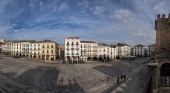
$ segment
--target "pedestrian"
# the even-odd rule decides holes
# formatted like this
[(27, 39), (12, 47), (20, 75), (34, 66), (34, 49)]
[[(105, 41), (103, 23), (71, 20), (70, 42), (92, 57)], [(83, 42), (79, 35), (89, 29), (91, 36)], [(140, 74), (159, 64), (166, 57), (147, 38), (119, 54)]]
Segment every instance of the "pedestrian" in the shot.
[(119, 84), (119, 76), (117, 79), (117, 84)]
[(121, 75), (121, 81), (123, 79), (123, 75)]
[(108, 80), (108, 85), (110, 82), (110, 78), (108, 76), (107, 82)]
[(126, 78), (126, 77), (125, 73), (124, 76), (124, 82)]

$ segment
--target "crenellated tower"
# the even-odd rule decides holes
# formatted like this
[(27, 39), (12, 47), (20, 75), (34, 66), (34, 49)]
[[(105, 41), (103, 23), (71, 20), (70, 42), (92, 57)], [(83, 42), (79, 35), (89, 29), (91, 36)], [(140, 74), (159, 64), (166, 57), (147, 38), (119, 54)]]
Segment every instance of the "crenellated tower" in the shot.
[(156, 21), (155, 19), (155, 23), (156, 37), (156, 53), (158, 53), (168, 50), (170, 50), (170, 13), (168, 17), (169, 18), (165, 18), (165, 14), (163, 14), (161, 18), (160, 14), (158, 14), (157, 19)]

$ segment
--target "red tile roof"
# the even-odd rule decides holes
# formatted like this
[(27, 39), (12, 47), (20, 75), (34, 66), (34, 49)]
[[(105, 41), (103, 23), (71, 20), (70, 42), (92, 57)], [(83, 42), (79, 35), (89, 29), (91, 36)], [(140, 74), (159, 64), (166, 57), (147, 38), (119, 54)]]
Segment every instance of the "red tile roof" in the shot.
[(97, 42), (91, 41), (79, 41), (82, 43), (95, 43)]
[(115, 46), (130, 46), (124, 43), (119, 43)]
[(116, 48), (116, 45), (112, 44), (110, 44), (110, 48)]
[(139, 44), (134, 46), (135, 47), (147, 47), (141, 44)]
[(99, 43), (99, 46), (110, 46), (104, 43)]
[(48, 40), (41, 40), (43, 41), (38, 41), (43, 43), (46, 42), (52, 42), (56, 43), (54, 41)]
[(152, 45), (148, 45), (148, 47), (155, 47), (157, 45), (155, 44), (150, 44)]
[(81, 39), (78, 37), (68, 37), (65, 39)]

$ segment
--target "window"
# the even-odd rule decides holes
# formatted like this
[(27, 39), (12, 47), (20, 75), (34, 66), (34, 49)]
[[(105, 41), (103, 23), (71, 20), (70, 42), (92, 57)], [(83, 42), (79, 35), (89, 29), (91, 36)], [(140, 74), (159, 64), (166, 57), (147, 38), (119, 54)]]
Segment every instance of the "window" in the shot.
[(47, 52), (48, 53), (49, 53), (48, 49)]
[(44, 45), (41, 47), (44, 48)]
[(53, 48), (53, 45), (51, 45), (51, 48)]
[(47, 48), (49, 48), (49, 45), (47, 45)]
[(161, 82), (161, 86), (169, 86), (170, 88), (170, 63), (165, 63), (161, 66), (160, 73), (160, 77), (161, 81), (159, 82)]
[(41, 52), (44, 53), (44, 50)]
[(67, 42), (67, 45), (69, 45), (69, 42)]
[(53, 50), (51, 50), (51, 53), (53, 53)]

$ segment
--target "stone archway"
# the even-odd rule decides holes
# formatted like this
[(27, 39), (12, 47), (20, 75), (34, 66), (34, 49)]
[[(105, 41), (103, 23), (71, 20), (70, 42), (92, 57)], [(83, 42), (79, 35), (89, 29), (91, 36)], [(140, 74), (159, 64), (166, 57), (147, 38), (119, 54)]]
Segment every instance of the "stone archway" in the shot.
[(170, 87), (170, 63), (165, 63), (161, 65), (160, 72), (160, 78), (161, 86), (166, 86)]

